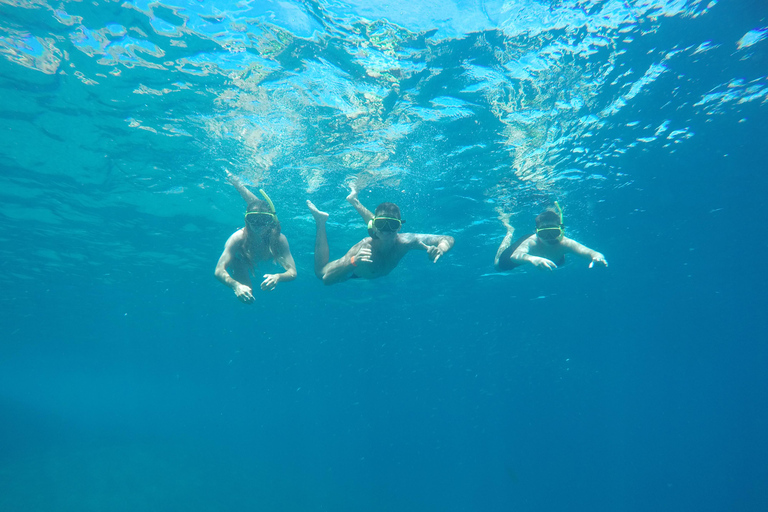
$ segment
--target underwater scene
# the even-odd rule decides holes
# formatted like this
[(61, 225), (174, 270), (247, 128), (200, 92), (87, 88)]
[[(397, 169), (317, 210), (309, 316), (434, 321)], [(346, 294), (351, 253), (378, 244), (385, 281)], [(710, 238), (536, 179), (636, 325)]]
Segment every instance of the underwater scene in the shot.
[(764, 225), (768, 201), (768, 3), (763, 0), (0, 0), (0, 451), (0, 512), (223, 511), (475, 512), (540, 511), (768, 511), (768, 279)]

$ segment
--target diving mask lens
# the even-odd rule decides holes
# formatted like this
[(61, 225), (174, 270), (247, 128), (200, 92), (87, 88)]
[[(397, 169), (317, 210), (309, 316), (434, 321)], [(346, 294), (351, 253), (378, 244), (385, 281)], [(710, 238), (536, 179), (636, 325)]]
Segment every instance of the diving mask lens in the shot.
[(561, 227), (549, 227), (547, 228), (543, 228), (537, 229), (537, 236), (543, 240), (548, 241), (553, 241), (557, 240), (563, 236), (563, 232)]
[(382, 217), (378, 217), (374, 219), (374, 227), (380, 231), (387, 232), (395, 232), (399, 230), (401, 226), (401, 220), (393, 218)]
[(247, 212), (245, 218), (246, 222), (253, 227), (259, 227), (268, 225), (274, 222), (274, 214), (267, 212)]

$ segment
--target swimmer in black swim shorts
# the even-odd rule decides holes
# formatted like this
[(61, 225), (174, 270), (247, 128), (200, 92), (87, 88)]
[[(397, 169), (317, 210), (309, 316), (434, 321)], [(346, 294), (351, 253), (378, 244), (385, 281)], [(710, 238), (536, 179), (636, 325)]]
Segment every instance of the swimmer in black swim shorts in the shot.
[(403, 222), (399, 207), (393, 203), (381, 203), (372, 214), (357, 199), (357, 192), (355, 188), (347, 198), (367, 223), (369, 235), (349, 249), (343, 257), (329, 262), (329, 249), (326, 231), (326, 221), (330, 215), (317, 209), (309, 199), (307, 204), (316, 222), (315, 263), (315, 274), (327, 285), (335, 284), (353, 278), (375, 279), (389, 274), (398, 264), (404, 255), (412, 250), (422, 250), (427, 252), (430, 260), (434, 262), (451, 249), (454, 243), (453, 237), (447, 236), (409, 233), (399, 233)]
[(498, 250), (493, 264), (497, 270), (510, 270), (528, 263), (540, 268), (552, 270), (564, 264), (566, 254), (571, 253), (590, 259), (590, 269), (597, 263), (608, 267), (607, 262), (602, 254), (564, 236), (562, 213), (559, 204), (555, 202), (555, 210), (549, 209), (538, 215), (535, 220), (536, 226), (536, 233), (524, 236), (512, 243), (514, 228), (505, 222), (508, 232)]

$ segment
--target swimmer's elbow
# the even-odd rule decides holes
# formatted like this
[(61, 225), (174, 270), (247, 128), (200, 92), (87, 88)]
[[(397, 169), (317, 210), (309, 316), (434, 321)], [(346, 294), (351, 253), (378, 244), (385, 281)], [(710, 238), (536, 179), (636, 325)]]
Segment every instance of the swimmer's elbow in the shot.
[(340, 280), (338, 276), (331, 272), (327, 272), (322, 275), (321, 279), (324, 285), (328, 286), (333, 285), (339, 282)]

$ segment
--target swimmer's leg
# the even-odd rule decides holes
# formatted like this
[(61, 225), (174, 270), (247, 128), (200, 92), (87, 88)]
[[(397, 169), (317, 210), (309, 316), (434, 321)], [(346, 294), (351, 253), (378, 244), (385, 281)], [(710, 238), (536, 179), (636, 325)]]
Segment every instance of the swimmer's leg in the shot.
[(509, 222), (510, 214), (504, 212), (500, 209), (496, 209), (499, 215), (499, 219), (506, 228), (507, 232), (495, 256), (494, 263), (494, 268), (499, 269), (499, 261), (502, 254), (512, 243), (514, 228)]
[(239, 178), (230, 172), (231, 171), (226, 170), (228, 180), (237, 190), (247, 205), (249, 205), (258, 198), (255, 195), (247, 189)]
[(323, 279), (325, 266), (329, 263), (329, 247), (327, 239), (326, 224), (329, 214), (324, 212), (319, 211), (315, 205), (311, 201), (307, 200), (307, 204), (313, 216), (316, 223), (316, 230), (315, 251), (314, 258), (315, 262), (314, 267), (315, 273), (318, 278)]

